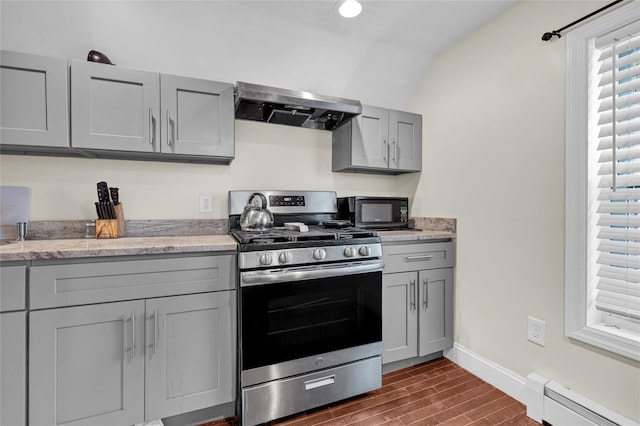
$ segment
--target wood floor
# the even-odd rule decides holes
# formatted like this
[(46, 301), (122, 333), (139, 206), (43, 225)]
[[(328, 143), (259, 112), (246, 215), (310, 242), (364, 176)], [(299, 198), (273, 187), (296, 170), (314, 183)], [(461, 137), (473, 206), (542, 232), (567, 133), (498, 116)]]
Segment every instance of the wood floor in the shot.
[[(475, 425), (479, 426), (500, 425), (540, 425), (526, 416), (526, 406), (478, 378), (446, 358), (438, 360), (383, 375), (383, 388), (364, 395), (329, 406), (268, 423), (273, 426), (309, 426), (313, 425), (332, 426), (371, 426), (380, 425), (393, 426), (416, 425)], [(235, 417), (204, 424), (200, 426), (219, 426), (238, 425)]]

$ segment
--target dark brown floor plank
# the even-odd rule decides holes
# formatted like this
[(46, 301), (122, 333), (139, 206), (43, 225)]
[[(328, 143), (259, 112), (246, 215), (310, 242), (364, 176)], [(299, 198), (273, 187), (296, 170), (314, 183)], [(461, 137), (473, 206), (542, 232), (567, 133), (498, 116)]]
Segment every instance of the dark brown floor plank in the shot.
[[(446, 358), (436, 360), (383, 375), (382, 388), (363, 395), (283, 419), (269, 422), (269, 426), (421, 426), (433, 425), (454, 426), (485, 426), (502, 425), (533, 426), (540, 425), (526, 416), (526, 406), (478, 378)], [(207, 423), (199, 426), (239, 426), (236, 418), (230, 418)]]
[(503, 393), (499, 398), (495, 399), (489, 403), (483, 405), (469, 411), (465, 415), (471, 419), (471, 420), (476, 421), (480, 420), (502, 409), (514, 400), (507, 395)]
[(458, 389), (464, 389), (460, 386), (452, 388), (435, 395), (441, 398), (431, 405), (413, 411), (408, 414), (401, 416), (401, 420), (407, 424), (411, 424), (418, 421), (424, 420), (461, 403), (466, 400), (474, 398), (488, 391), (490, 385), (478, 380), (477, 385), (469, 389), (465, 389), (462, 393), (457, 392)]
[(488, 420), (497, 425), (498, 424), (506, 422), (510, 422), (511, 419), (515, 417), (525, 409), (523, 405), (517, 401), (514, 401), (506, 406), (500, 410), (486, 417)]

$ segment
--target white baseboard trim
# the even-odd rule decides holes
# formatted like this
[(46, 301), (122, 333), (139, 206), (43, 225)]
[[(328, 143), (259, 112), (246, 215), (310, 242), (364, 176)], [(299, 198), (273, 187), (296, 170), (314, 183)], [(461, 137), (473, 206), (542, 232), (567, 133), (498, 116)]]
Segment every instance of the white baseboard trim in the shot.
[(497, 364), (482, 357), (476, 354), (458, 343), (454, 343), (452, 348), (444, 351), (444, 356), (468, 371), (520, 402), (526, 405), (526, 379)]

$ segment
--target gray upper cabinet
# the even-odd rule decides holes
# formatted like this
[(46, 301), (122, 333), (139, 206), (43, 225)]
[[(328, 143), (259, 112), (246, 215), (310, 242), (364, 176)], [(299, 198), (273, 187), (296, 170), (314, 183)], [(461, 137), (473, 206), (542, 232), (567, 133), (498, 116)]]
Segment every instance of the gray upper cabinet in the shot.
[(234, 89), (232, 84), (161, 74), (161, 101), (162, 106), (161, 127), (161, 152), (165, 153), (185, 155), (197, 155), (232, 158), (234, 154)]
[(359, 167), (377, 168), (388, 169), (388, 142), (389, 120), (388, 111), (380, 108), (364, 106), (362, 114), (355, 118), (355, 122), (351, 131), (352, 143), (351, 150), (352, 166)]
[(72, 125), (71, 140), (72, 147), (99, 150), (154, 153), (158, 151), (158, 131), (157, 126), (160, 108), (159, 74), (151, 72), (130, 69), (97, 63), (73, 60), (71, 68), (71, 121)]
[(398, 170), (399, 171), (416, 172), (421, 170), (422, 151), (422, 115), (401, 111), (389, 110), (389, 138), (391, 142), (390, 149), (390, 158), (389, 168)]
[(4, 150), (20, 147), (38, 147), (68, 150), (69, 146), (68, 121), (68, 94), (67, 63), (65, 59), (20, 53), (2, 50), (0, 54), (0, 147)]
[(422, 115), (363, 105), (363, 113), (344, 125), (333, 131), (332, 157), (333, 171), (396, 174), (420, 171), (422, 154)]
[(228, 164), (234, 158), (234, 90), (231, 84), (192, 78), (168, 75), (90, 62), (72, 61), (71, 74), (71, 144), (73, 148), (85, 150), (98, 157), (171, 161), (190, 161)]

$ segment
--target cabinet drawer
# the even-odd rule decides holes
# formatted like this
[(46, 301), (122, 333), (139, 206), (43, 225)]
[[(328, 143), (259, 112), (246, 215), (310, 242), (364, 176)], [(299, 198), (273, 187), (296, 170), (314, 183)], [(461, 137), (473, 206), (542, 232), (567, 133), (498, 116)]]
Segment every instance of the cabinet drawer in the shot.
[(455, 262), (455, 246), (454, 242), (441, 242), (439, 243), (424, 243), (389, 245), (383, 245), (383, 257), (385, 265), (384, 273), (390, 273), (440, 268), (453, 267)]
[(30, 270), (30, 308), (35, 309), (164, 296), (233, 289), (235, 288), (235, 255), (218, 255), (212, 256), (186, 257), (86, 263), (34, 266)]
[(26, 286), (26, 266), (2, 266), (0, 269), (0, 312), (25, 309), (25, 304), (26, 300), (25, 296)]

